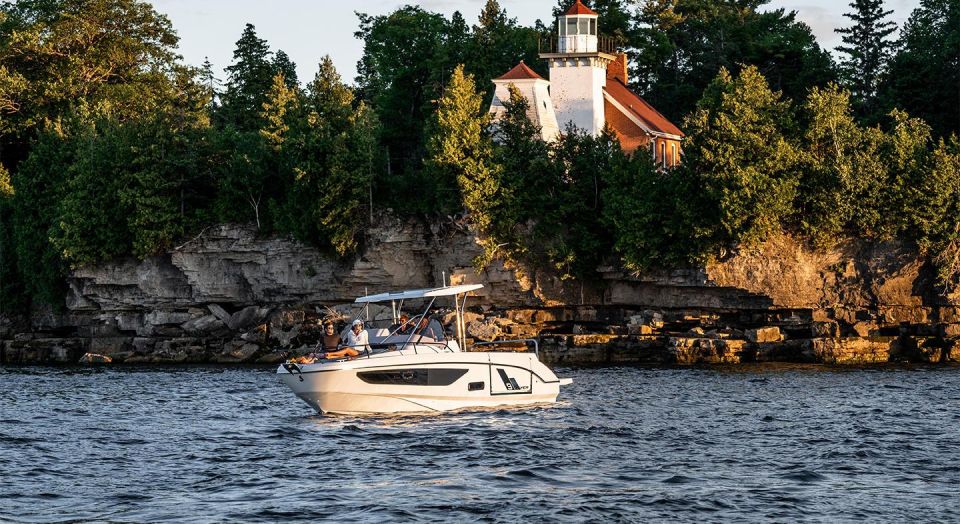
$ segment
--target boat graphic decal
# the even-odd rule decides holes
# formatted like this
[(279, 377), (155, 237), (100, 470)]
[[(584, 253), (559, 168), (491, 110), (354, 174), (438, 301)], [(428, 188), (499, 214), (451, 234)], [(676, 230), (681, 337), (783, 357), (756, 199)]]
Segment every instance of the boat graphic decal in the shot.
[(529, 386), (520, 386), (514, 378), (508, 376), (506, 372), (503, 368), (498, 367), (497, 371), (507, 390), (512, 391), (526, 390), (529, 389)]

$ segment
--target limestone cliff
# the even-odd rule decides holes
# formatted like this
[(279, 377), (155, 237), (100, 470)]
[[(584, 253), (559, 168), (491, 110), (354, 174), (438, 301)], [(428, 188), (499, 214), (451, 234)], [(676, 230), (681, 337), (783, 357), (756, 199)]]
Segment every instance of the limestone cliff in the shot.
[[(433, 225), (383, 215), (367, 235), (362, 252), (351, 260), (340, 260), (291, 239), (260, 236), (252, 226), (224, 225), (213, 227), (166, 254), (144, 260), (123, 260), (77, 270), (70, 277), (65, 314), (35, 311), (27, 325), (12, 326), (9, 318), (0, 320), (1, 356), (5, 362), (75, 361), (87, 351), (130, 362), (266, 362), (282, 359), (289, 351), (311, 343), (313, 320), (328, 306), (349, 301), (367, 292), (440, 285), (444, 278), (453, 283), (478, 282), (487, 286), (471, 303), (479, 308), (472, 319), (471, 335), (484, 339), (499, 336), (540, 336), (547, 348), (546, 357), (555, 361), (737, 362), (746, 360), (883, 361), (902, 357), (923, 360), (951, 359), (954, 337), (960, 334), (960, 313), (955, 298), (937, 293), (929, 269), (910, 247), (897, 242), (873, 245), (851, 242), (823, 252), (812, 251), (788, 236), (777, 237), (704, 267), (630, 275), (605, 267), (590, 284), (558, 280), (552, 275), (496, 263), (478, 274), (471, 264), (480, 251), (466, 224), (454, 220)], [(777, 336), (757, 335), (775, 329)]]

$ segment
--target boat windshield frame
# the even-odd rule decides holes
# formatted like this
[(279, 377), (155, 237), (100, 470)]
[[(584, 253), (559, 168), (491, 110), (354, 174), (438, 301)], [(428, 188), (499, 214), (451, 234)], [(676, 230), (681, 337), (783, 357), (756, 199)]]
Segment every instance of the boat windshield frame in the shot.
[[(370, 303), (390, 302), (394, 325), (399, 322), (398, 314), (402, 309), (404, 300), (421, 298), (430, 299), (422, 313), (407, 321), (408, 324), (414, 324), (413, 319), (429, 318), (429, 314), (438, 297), (454, 296), (454, 307), (456, 327), (456, 338), (461, 352), (466, 350), (466, 329), (464, 318), (467, 297), (469, 293), (483, 288), (483, 284), (464, 284), (461, 285), (409, 290), (368, 295), (356, 299), (353, 303), (364, 306), (359, 309), (355, 318), (361, 318)], [(412, 331), (402, 347), (413, 347), (416, 354), (416, 344), (440, 344), (442, 341), (428, 342), (422, 340), (423, 335)], [(448, 339), (445, 335), (442, 345), (449, 349)], [(399, 326), (387, 336), (394, 336), (399, 330)], [(368, 311), (366, 320), (370, 321)], [(413, 341), (418, 336), (419, 340)]]

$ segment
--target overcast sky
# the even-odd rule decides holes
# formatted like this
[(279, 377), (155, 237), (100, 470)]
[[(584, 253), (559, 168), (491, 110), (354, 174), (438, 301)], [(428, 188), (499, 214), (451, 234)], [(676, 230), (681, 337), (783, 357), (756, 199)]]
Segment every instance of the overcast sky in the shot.
[[(485, 0), (430, 0), (419, 2), (389, 0), (154, 0), (155, 9), (169, 17), (180, 37), (180, 52), (188, 63), (199, 66), (207, 56), (213, 64), (217, 78), (224, 79), (223, 68), (230, 64), (234, 45), (246, 23), (254, 23), (260, 37), (266, 39), (274, 50), (282, 49), (296, 62), (301, 83), (310, 80), (316, 72), (318, 62), (323, 55), (329, 54), (346, 82), (352, 83), (356, 73), (356, 64), (362, 53), (362, 42), (352, 36), (359, 26), (355, 11), (373, 14), (385, 14), (405, 4), (417, 3), (426, 9), (449, 15), (459, 9), (469, 23), (475, 23)], [(770, 8), (784, 8), (798, 11), (798, 18), (810, 26), (823, 47), (833, 49), (840, 41), (833, 28), (849, 25), (849, 20), (841, 15), (848, 10), (848, 0), (771, 0)], [(522, 24), (528, 25), (539, 19), (550, 19), (554, 0), (500, 0), (501, 5)], [(895, 10), (891, 17), (900, 27), (920, 0), (886, 0), (886, 8)]]

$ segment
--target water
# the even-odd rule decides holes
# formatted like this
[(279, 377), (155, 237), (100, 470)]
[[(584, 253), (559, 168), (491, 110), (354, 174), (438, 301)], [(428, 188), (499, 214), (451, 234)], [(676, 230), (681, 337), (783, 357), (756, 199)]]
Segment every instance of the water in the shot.
[(33, 368), (0, 370), (0, 521), (275, 521), (279, 520), (382, 521), (387, 520), (537, 522), (597, 520), (621, 521), (957, 521), (960, 514), (960, 369), (833, 370), (818, 368), (781, 367), (742, 369), (558, 369), (558, 374), (576, 379), (556, 406), (517, 410), (474, 411), (428, 416), (382, 417), (319, 417), (278, 383), (271, 369), (200, 368), (76, 370)]

